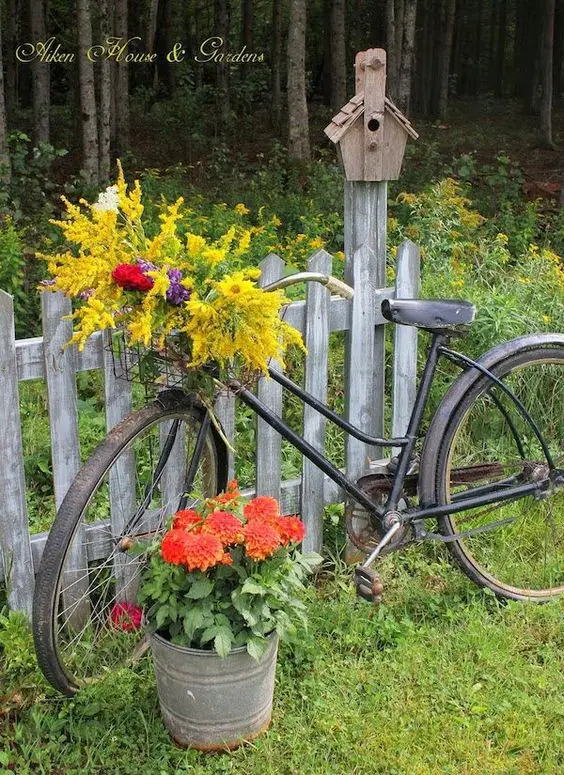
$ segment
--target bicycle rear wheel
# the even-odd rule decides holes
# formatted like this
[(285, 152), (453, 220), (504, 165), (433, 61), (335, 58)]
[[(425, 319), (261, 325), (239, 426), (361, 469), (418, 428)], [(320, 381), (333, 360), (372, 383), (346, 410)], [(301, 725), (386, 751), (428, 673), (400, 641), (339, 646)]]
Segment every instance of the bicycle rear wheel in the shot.
[[(106, 675), (142, 652), (141, 611), (136, 605), (136, 594), (148, 547), (155, 536), (164, 529), (171, 515), (179, 508), (189, 508), (196, 499), (214, 496), (226, 488), (227, 456), (225, 445), (204, 411), (184, 397), (166, 408), (157, 403), (132, 414), (115, 427), (80, 471), (65, 497), (46, 543), (36, 581), (33, 615), (33, 631), (38, 662), (47, 679), (61, 692), (72, 696), (82, 684)], [(187, 494), (185, 485), (190, 478), (194, 482)], [(197, 440), (200, 434), (201, 444), (198, 451)]]
[[(481, 527), (498, 520), (508, 522), (491, 530), (453, 541), (449, 546), (463, 571), (479, 586), (490, 588), (500, 598), (543, 602), (564, 593), (564, 487), (553, 480), (547, 491), (515, 500), (471, 509), (439, 519), (439, 531), (448, 536)], [(484, 377), (479, 377), (464, 394), (453, 385), (452, 397), (445, 396), (444, 404), (450, 411), (439, 440), (429, 438), (429, 447), (437, 452), (432, 484), (423, 483), (427, 503), (432, 489), (437, 504), (455, 502), (490, 489), (500, 489), (522, 483), (554, 479), (538, 439), (501, 388)], [(518, 350), (500, 360), (489, 368), (516, 396), (532, 415), (546, 442), (557, 468), (564, 469), (564, 350), (560, 345)]]

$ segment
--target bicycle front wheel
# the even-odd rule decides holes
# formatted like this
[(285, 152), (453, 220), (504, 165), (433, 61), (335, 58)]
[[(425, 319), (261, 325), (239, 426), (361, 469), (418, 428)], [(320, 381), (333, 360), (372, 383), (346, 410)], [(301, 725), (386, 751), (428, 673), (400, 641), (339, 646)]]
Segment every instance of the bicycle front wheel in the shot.
[[(540, 441), (502, 388), (484, 377), (479, 377), (463, 396), (454, 387), (452, 399), (446, 397), (444, 406), (451, 410), (435, 449), (437, 453), (433, 484), (436, 504), (444, 504), (462, 500), (471, 496), (535, 481), (549, 484), (545, 491), (511, 501), (469, 509), (439, 520), (439, 531), (448, 536), (482, 527), (497, 521), (505, 523), (492, 529), (453, 541), (449, 545), (462, 570), (478, 585), (489, 588), (500, 598), (543, 602), (561, 595), (564, 591), (564, 489), (549, 466)], [(535, 420), (548, 447), (556, 468), (564, 469), (564, 350), (560, 345), (518, 350), (501, 359), (489, 369), (521, 402)]]
[[(196, 499), (214, 496), (227, 487), (227, 457), (225, 445), (204, 411), (185, 398), (166, 408), (157, 403), (132, 414), (115, 427), (81, 470), (66, 495), (46, 543), (36, 581), (33, 615), (33, 631), (38, 662), (47, 679), (64, 694), (72, 695), (85, 683), (106, 675), (143, 652), (140, 609), (136, 606), (136, 595), (148, 548), (154, 537), (164, 529), (171, 515), (179, 508), (189, 508)], [(192, 483), (187, 493), (187, 481)]]

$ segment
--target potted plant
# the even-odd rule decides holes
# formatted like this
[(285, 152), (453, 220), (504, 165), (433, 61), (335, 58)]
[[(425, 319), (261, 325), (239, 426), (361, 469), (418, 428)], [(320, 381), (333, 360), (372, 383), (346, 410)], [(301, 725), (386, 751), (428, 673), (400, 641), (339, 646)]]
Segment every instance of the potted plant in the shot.
[(279, 505), (275, 499), (263, 496), (244, 503), (235, 483), (231, 481), (226, 492), (194, 509), (178, 511), (173, 517), (169, 529), (155, 544), (141, 584), (139, 598), (149, 630), (160, 704), (164, 722), (172, 736), (179, 744), (205, 750), (232, 748), (256, 736), (270, 724), (278, 640), (295, 638), (299, 628), (305, 626), (305, 607), (300, 598), (305, 577), (321, 559), (318, 554), (301, 554), (297, 548), (304, 535), (304, 525), (296, 516), (281, 516)]

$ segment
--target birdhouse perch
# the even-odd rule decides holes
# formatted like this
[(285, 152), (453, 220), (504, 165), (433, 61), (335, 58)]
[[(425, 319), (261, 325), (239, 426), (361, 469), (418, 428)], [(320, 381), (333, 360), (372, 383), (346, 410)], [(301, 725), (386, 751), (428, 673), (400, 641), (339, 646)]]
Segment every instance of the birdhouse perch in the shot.
[(344, 168), (346, 179), (350, 181), (377, 181), (394, 180), (399, 177), (408, 135), (417, 140), (418, 135), (408, 120), (385, 94), (386, 78), (386, 52), (382, 49), (370, 49), (357, 53), (355, 61), (355, 72), (356, 94), (341, 110), (324, 130), (329, 139), (337, 145), (338, 153)]

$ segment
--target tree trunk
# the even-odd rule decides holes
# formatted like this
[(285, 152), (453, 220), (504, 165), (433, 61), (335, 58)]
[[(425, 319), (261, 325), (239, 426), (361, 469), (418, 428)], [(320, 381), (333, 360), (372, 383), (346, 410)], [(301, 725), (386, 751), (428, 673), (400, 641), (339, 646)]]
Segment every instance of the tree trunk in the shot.
[[(10, 162), (7, 141), (7, 130), (4, 91), (3, 61), (2, 54), (2, 37), (0, 33), (0, 183), (9, 183), (11, 177)], [(0, 31), (2, 27), (2, 22), (1, 18), (2, 10), (0, 6)]]
[(231, 4), (230, 0), (215, 0), (215, 35), (222, 39), (222, 46), (218, 50), (220, 58), (216, 65), (217, 114), (220, 127), (223, 131), (229, 123), (230, 111), (229, 74), (229, 67), (226, 61), (225, 56), (228, 50), (228, 41), (230, 28), (231, 14)]
[(145, 47), (148, 52), (154, 51), (154, 45), (157, 28), (157, 24), (159, 0), (149, 0), (145, 38)]
[(159, 4), (158, 11), (157, 28), (154, 43), (154, 50), (157, 55), (156, 61), (159, 87), (159, 91), (168, 97), (171, 95), (174, 89), (174, 71), (177, 66), (171, 63), (167, 60), (167, 53), (173, 48), (173, 41), (174, 9), (172, 0), (162, 0)]
[[(111, 114), (111, 64), (108, 59), (102, 58), (99, 65), (99, 155), (99, 177), (102, 182), (108, 181), (110, 176)], [(99, 0), (100, 38), (103, 43), (111, 35), (110, 0)]]
[(541, 85), (542, 91), (540, 105), (540, 118), (541, 142), (543, 146), (553, 147), (552, 128), (553, 69), (554, 30), (555, 14), (555, 0), (544, 0), (543, 5), (542, 31), (540, 49)]
[(290, 0), (290, 9), (287, 54), (288, 69), (287, 88), (289, 130), (288, 139), (288, 147), (289, 157), (301, 161), (309, 161), (311, 157), (309, 134), (308, 113), (306, 97), (305, 60), (306, 25), (306, 0)]
[(411, 89), (412, 66), (414, 49), (415, 28), (417, 5), (417, 0), (405, 0), (404, 8), (403, 29), (400, 70), (399, 75), (398, 98), (398, 107), (405, 113), (409, 112)]
[(330, 107), (332, 106), (332, 41), (332, 22), (331, 13), (333, 0), (323, 0), (323, 53), (322, 66), (320, 70), (320, 78), (322, 86), (323, 105)]
[(446, 11), (444, 19), (443, 38), (443, 45), (440, 54), (439, 81), (438, 116), (442, 121), (446, 118), (448, 107), (448, 94), (450, 67), (454, 27), (456, 0), (446, 0)]
[(97, 118), (93, 63), (88, 60), (87, 52), (92, 46), (92, 31), (89, 0), (77, 0), (78, 50), (78, 60), (82, 138), (83, 157), (82, 164), (88, 183), (96, 185), (99, 181), (99, 156)]
[(331, 107), (336, 112), (347, 102), (346, 76), (346, 43), (345, 28), (346, 6), (345, 0), (331, 0), (331, 26)]
[(241, 4), (242, 24), (242, 45), (246, 47), (247, 52), (252, 52), (253, 48), (253, 0), (242, 0)]
[[(34, 143), (44, 142), (48, 143), (50, 135), (49, 117), (50, 99), (50, 65), (35, 58), (32, 64), (34, 125), (33, 134)], [(44, 0), (30, 0), (30, 20), (32, 41), (35, 43), (39, 41), (44, 43), (47, 39), (47, 34), (45, 18), (45, 5)]]
[[(123, 58), (115, 67), (115, 130), (118, 155), (129, 148), (130, 117), (129, 112), (129, 81), (128, 64)], [(115, 18), (114, 27), (116, 36), (126, 40), (128, 36), (128, 0), (115, 0)]]
[(6, 47), (8, 54), (6, 58), (5, 102), (7, 120), (7, 124), (11, 124), (11, 118), (17, 105), (18, 97), (18, 73), (17, 60), (14, 53), (18, 42), (18, 0), (9, 0), (6, 4)]
[(273, 129), (277, 132), (280, 132), (281, 105), (281, 80), (282, 58), (282, 27), (281, 0), (274, 0), (272, 7), (271, 36), (271, 77), (270, 81), (271, 89), (271, 121)]
[(499, 7), (499, 11), (497, 21), (497, 35), (496, 60), (495, 71), (496, 75), (494, 87), (494, 93), (497, 98), (503, 96), (503, 86), (505, 57), (507, 22), (507, 7), (506, 0), (501, 0)]

